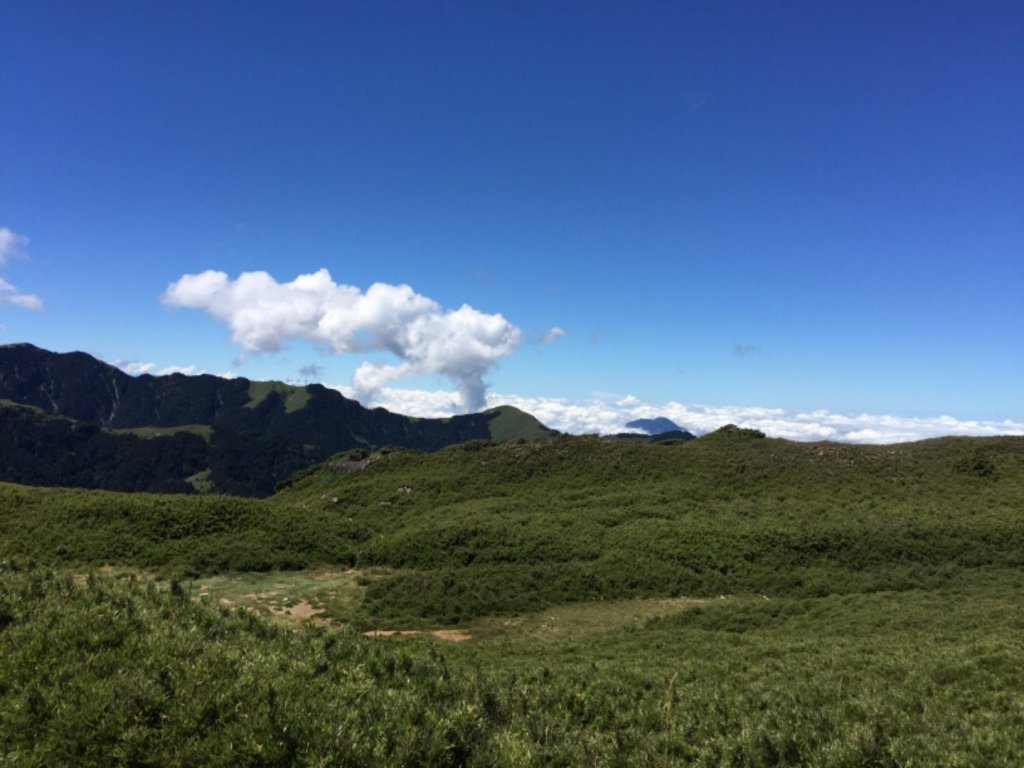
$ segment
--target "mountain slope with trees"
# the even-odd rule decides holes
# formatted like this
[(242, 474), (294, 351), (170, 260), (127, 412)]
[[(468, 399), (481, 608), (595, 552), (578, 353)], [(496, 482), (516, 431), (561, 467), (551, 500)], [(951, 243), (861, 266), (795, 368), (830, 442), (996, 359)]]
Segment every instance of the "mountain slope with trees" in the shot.
[(392, 445), (430, 452), (466, 440), (550, 437), (556, 435), (531, 416), (508, 406), (446, 419), (421, 419), (395, 414), (381, 408), (369, 409), (318, 383), (303, 386), (201, 375), (131, 376), (82, 352), (55, 353), (27, 344), (0, 346), (0, 479), (15, 482), (132, 491), (188, 492), (200, 489), (264, 497), (292, 473), (342, 451), (358, 448), (371, 449)]

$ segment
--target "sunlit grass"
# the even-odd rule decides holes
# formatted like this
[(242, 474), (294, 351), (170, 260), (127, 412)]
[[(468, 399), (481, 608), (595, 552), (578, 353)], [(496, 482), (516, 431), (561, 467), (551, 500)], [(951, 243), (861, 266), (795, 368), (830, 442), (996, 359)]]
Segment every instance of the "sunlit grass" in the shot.
[(129, 434), (148, 439), (171, 436), (182, 433), (196, 434), (209, 443), (213, 433), (213, 429), (210, 425), (193, 424), (170, 427), (154, 427), (150, 426), (131, 428), (107, 429), (114, 434)]
[(310, 395), (306, 387), (290, 385), (274, 381), (252, 381), (249, 387), (249, 394), (250, 400), (244, 407), (254, 408), (264, 401), (272, 392), (276, 392), (283, 397), (285, 405), (285, 413), (291, 413), (300, 410), (309, 402)]
[(284, 622), (313, 618), (339, 626), (350, 625), (361, 617), (360, 608), (366, 585), (387, 573), (387, 569), (373, 569), (363, 572), (350, 569), (322, 568), (314, 570), (251, 572), (231, 573), (188, 580), (182, 583), (188, 594), (194, 599), (216, 605), (253, 610)]

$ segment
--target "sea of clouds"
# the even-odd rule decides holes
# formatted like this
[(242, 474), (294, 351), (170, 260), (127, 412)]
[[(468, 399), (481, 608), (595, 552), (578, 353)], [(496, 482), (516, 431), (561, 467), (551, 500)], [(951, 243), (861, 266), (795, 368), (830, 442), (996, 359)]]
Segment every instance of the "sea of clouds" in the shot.
[[(845, 414), (826, 410), (798, 411), (752, 406), (686, 404), (674, 401), (663, 403), (646, 403), (634, 397), (597, 396), (578, 400), (552, 397), (522, 397), (509, 394), (489, 393), (486, 406), (512, 405), (533, 415), (548, 427), (572, 434), (611, 434), (633, 431), (624, 426), (631, 420), (663, 416), (695, 434), (703, 434), (728, 424), (760, 430), (769, 436), (804, 441), (824, 440), (859, 443), (896, 443), (949, 435), (991, 436), (996, 435), (1024, 435), (1024, 422), (1009, 420), (994, 421), (962, 419), (947, 415), (912, 417), (873, 413)], [(423, 417), (446, 417), (458, 412), (458, 396), (452, 392), (385, 388), (376, 393), (374, 404), (396, 412)], [(342, 393), (351, 396), (355, 394), (350, 387), (337, 387)]]
[[(796, 411), (755, 406), (687, 404), (678, 402), (648, 403), (631, 396), (596, 396), (584, 399), (549, 397), (525, 397), (512, 394), (488, 393), (480, 409), (511, 405), (531, 414), (547, 426), (569, 434), (613, 434), (635, 431), (625, 426), (632, 420), (665, 416), (696, 435), (704, 434), (727, 424), (760, 430), (769, 436), (804, 441), (828, 441), (887, 444), (951, 435), (972, 436), (1024, 435), (1024, 422), (1009, 420), (971, 420), (946, 415), (914, 417), (872, 413), (846, 414), (824, 410)], [(358, 400), (368, 407), (383, 407), (392, 412), (424, 418), (445, 418), (465, 411), (460, 391), (410, 389), (383, 387), (374, 391), (371, 399), (362, 395), (351, 385), (332, 386), (346, 397)], [(115, 365), (132, 375), (151, 373), (162, 375), (173, 373), (198, 374), (204, 372), (193, 365), (159, 368), (152, 363), (115, 361)], [(228, 372), (217, 375), (230, 379), (238, 374)], [(296, 379), (293, 384), (307, 383)]]

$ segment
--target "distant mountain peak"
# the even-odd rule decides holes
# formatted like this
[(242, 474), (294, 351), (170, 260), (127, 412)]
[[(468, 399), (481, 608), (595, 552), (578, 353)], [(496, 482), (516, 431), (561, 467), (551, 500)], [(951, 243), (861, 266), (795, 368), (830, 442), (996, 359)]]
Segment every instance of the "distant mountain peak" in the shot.
[(676, 432), (674, 431), (686, 432), (683, 428), (664, 416), (651, 419), (637, 419), (627, 423), (625, 427), (636, 429), (640, 429), (650, 435), (656, 435), (668, 432)]

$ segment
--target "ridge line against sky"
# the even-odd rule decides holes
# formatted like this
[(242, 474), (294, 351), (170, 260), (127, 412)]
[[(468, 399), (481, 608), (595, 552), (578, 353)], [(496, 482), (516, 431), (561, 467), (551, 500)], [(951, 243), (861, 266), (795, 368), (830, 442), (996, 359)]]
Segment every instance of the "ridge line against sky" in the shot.
[[(904, 417), (878, 413), (842, 414), (820, 409), (814, 411), (792, 412), (783, 409), (752, 406), (690, 404), (676, 402), (646, 403), (630, 395), (599, 394), (583, 400), (543, 397), (527, 397), (489, 392), (484, 407), (489, 409), (509, 404), (534, 416), (547, 426), (571, 434), (613, 434), (641, 431), (625, 426), (634, 419), (670, 418), (682, 428), (700, 436), (727, 424), (761, 430), (768, 436), (803, 441), (834, 441), (889, 444), (945, 436), (1024, 436), (1024, 421), (1004, 420), (966, 420), (947, 415), (927, 417)], [(431, 391), (383, 387), (375, 392), (372, 404), (396, 413), (423, 418), (446, 418), (462, 411), (459, 393), (445, 390)], [(181, 373), (192, 376), (204, 373), (193, 365), (158, 368), (154, 363), (114, 361), (115, 365), (131, 375)], [(316, 364), (301, 372), (305, 377), (285, 382), (297, 386), (314, 383), (322, 372)], [(349, 398), (358, 399), (358, 394), (353, 386), (325, 384)], [(229, 371), (217, 375), (230, 378), (238, 375)]]
[(566, 431), (608, 431), (636, 416), (666, 415), (698, 432), (731, 421), (781, 436), (885, 442), (948, 433), (1019, 433), (1024, 407), (1024, 5), (1012, 2), (929, 4), (715, 4), (471, 3), (285, 6), (272, 3), (80, 4), (16, 0), (0, 5), (0, 105), (0, 342), (26, 341), (56, 351), (85, 350), (131, 370), (219, 371), (259, 379), (330, 382), (366, 403), (418, 415), (437, 415), (509, 402)]
[[(759, 430), (769, 436), (801, 441), (830, 441), (883, 444), (899, 443), (944, 436), (1024, 436), (1024, 421), (1004, 420), (966, 420), (947, 415), (928, 417), (906, 417), (875, 413), (843, 414), (823, 410), (792, 412), (785, 409), (753, 406), (689, 404), (677, 402), (647, 403), (632, 396), (600, 395), (577, 401), (560, 398), (528, 397), (491, 393), (487, 397), (487, 408), (511, 405), (531, 414), (549, 427), (573, 434), (612, 434), (640, 431), (624, 426), (630, 421), (664, 416), (694, 434), (702, 435), (728, 424)], [(377, 394), (375, 403), (392, 411), (422, 417), (434, 418), (450, 416), (458, 410), (452, 393), (441, 390), (433, 392), (385, 388)], [(351, 387), (333, 387), (349, 398), (354, 394)]]

